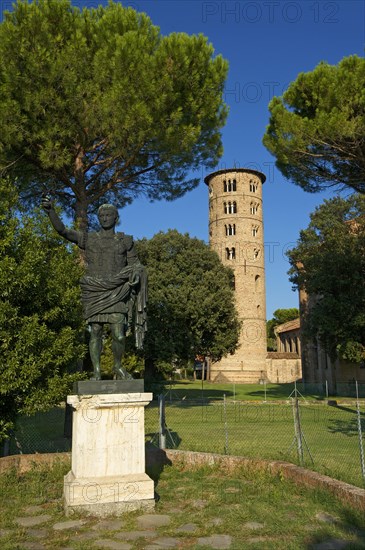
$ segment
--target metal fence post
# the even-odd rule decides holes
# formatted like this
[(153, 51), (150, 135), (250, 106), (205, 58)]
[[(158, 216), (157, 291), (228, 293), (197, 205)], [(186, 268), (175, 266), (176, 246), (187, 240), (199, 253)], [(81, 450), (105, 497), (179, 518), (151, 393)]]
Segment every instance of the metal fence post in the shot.
[(166, 449), (166, 432), (165, 409), (165, 397), (162, 393), (158, 396), (159, 408), (159, 448), (162, 449)]
[(304, 458), (303, 451), (303, 446), (301, 426), (300, 420), (299, 401), (296, 396), (293, 400), (293, 407), (294, 425), (295, 435), (297, 446), (298, 458), (300, 465), (303, 465)]
[(356, 391), (357, 413), (357, 423), (358, 429), (359, 443), (360, 457), (361, 469), (363, 481), (364, 487), (365, 485), (365, 464), (364, 453), (363, 442), (362, 433), (361, 420), (360, 405), (359, 398), (358, 383), (356, 380)]
[(224, 450), (225, 454), (228, 454), (228, 434), (227, 419), (226, 400), (226, 394), (224, 394), (223, 408), (224, 412), (224, 419), (225, 437), (225, 443)]

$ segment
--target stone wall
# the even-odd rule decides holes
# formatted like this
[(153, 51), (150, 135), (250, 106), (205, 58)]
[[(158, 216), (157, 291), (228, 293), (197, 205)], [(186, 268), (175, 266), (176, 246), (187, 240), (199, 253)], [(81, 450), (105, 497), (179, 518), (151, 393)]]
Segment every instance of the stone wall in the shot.
[(302, 378), (301, 359), (299, 355), (292, 353), (268, 352), (266, 362), (267, 381), (271, 383), (291, 383), (299, 380)]
[[(243, 467), (253, 472), (261, 471), (279, 475), (296, 483), (307, 487), (320, 488), (329, 492), (341, 501), (365, 513), (365, 490), (293, 464), (282, 461), (265, 460), (198, 452), (171, 450), (164, 451), (147, 445), (146, 452), (146, 470), (151, 476), (156, 478), (166, 465), (177, 466), (181, 465), (192, 468), (197, 467), (218, 465), (223, 470), (231, 472)], [(0, 474), (10, 469), (15, 468), (21, 473), (28, 471), (37, 465), (46, 465), (51, 466), (59, 461), (70, 463), (70, 453), (50, 454), (20, 455), (0, 458)]]

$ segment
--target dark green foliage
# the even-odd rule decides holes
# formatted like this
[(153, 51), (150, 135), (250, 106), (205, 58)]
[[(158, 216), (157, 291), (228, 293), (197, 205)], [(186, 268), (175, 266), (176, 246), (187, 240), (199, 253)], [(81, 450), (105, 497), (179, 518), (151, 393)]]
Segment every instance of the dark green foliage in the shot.
[(228, 64), (219, 56), (213, 58), (213, 48), (204, 36), (179, 33), (163, 36), (147, 15), (111, 2), (105, 7), (79, 10), (67, 0), (41, 0), (34, 2), (19, 0), (0, 26), (0, 127), (0, 166), (15, 176), (23, 201), (38, 201), (43, 187), (51, 188), (67, 212), (86, 226), (88, 206), (94, 211), (100, 202), (111, 201), (121, 207), (143, 193), (151, 199), (176, 199), (196, 186), (200, 181), (187, 175), (191, 169), (215, 166), (222, 153), (220, 131), (226, 120), (227, 110), (222, 98)]
[(42, 215), (36, 214), (32, 217), (25, 216), (17, 210), (17, 196), (9, 182), (2, 180), (0, 186), (2, 199), (0, 205), (0, 379), (0, 441), (11, 425), (16, 414), (30, 414), (39, 410), (46, 410), (64, 399), (73, 382), (79, 375), (75, 373), (78, 360), (83, 356), (84, 348), (81, 338), (83, 325), (81, 316), (78, 281), (81, 269), (73, 252), (67, 249)]
[(267, 336), (273, 338), (275, 337), (274, 328), (279, 325), (295, 319), (299, 316), (299, 310), (296, 308), (289, 308), (285, 309), (278, 309), (274, 311), (272, 319), (267, 321)]
[(364, 153), (365, 139), (365, 59), (354, 55), (343, 59), (336, 67), (323, 62), (310, 72), (300, 74), (281, 97), (274, 97), (269, 106), (271, 117), (263, 142), (266, 147), (277, 159), (276, 164), (283, 175), (307, 191), (316, 192), (330, 186), (346, 187), (361, 193), (365, 193), (365, 157)]
[(338, 197), (324, 202), (311, 216), (311, 221), (307, 229), (301, 232), (297, 247), (288, 252), (288, 256), (292, 267), (290, 271), (291, 280), (297, 288), (304, 287), (309, 295), (316, 298), (315, 306), (308, 312), (304, 328), (306, 333), (312, 338), (318, 336), (332, 357), (339, 353), (345, 358), (357, 362), (365, 359), (365, 198), (360, 195), (354, 195), (346, 200)]
[(276, 351), (276, 338), (274, 330), (276, 326), (287, 322), (296, 319), (299, 315), (299, 310), (296, 308), (289, 308), (285, 309), (279, 309), (275, 310), (273, 314), (273, 318), (267, 321), (266, 326), (267, 332), (268, 346), (268, 350), (272, 351)]
[(239, 332), (239, 323), (234, 304), (234, 293), (231, 286), (233, 273), (229, 269), (223, 266), (218, 257), (203, 241), (180, 234), (175, 230), (170, 230), (166, 233), (159, 233), (149, 240), (143, 239), (137, 243), (139, 256), (143, 264), (147, 267), (149, 280), (148, 329), (145, 349), (146, 357), (161, 363), (176, 361), (183, 364), (199, 355), (209, 355), (214, 361), (235, 350)]

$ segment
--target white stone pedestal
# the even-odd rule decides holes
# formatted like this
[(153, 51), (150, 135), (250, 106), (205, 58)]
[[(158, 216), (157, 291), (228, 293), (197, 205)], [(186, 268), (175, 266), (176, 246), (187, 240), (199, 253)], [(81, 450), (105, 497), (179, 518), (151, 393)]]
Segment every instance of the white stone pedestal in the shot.
[(126, 393), (120, 394), (76, 395), (68, 396), (67, 401), (74, 409), (73, 416), (72, 447), (72, 470), (64, 477), (64, 498), (66, 514), (70, 514), (74, 510), (82, 511), (99, 516), (115, 515), (125, 511), (140, 509), (152, 509), (154, 505), (154, 483), (145, 472), (144, 408), (152, 399), (152, 393)]

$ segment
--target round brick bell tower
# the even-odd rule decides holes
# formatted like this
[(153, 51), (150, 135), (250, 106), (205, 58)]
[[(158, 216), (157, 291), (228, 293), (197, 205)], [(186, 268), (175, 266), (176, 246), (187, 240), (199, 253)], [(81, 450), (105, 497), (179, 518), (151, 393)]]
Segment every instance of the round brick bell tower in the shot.
[(262, 186), (266, 178), (262, 173), (251, 169), (237, 168), (236, 169), (220, 170), (209, 174), (204, 180), (209, 190), (209, 239), (211, 248), (216, 251), (224, 264), (232, 268), (235, 276), (235, 286), (236, 306), (242, 325), (239, 346), (234, 355), (229, 355), (216, 363), (210, 365), (210, 377), (212, 381), (246, 383), (257, 383), (265, 377), (267, 351), (264, 252)]

